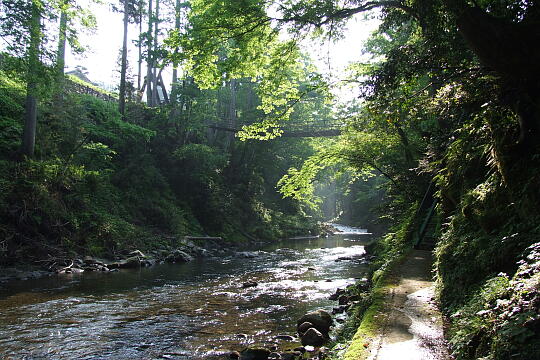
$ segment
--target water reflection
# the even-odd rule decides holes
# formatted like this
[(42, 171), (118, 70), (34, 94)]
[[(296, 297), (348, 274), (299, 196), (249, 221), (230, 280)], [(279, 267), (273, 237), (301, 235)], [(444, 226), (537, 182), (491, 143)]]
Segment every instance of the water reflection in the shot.
[[(326, 298), (339, 287), (343, 287), (364, 275), (367, 265), (353, 260), (364, 252), (363, 244), (370, 238), (364, 235), (347, 234), (348, 242), (342, 234), (324, 239), (295, 240), (275, 244), (257, 252), (253, 258), (236, 256), (204, 259), (181, 265), (166, 265), (108, 274), (85, 273), (67, 278), (56, 277), (14, 284), (0, 295), (0, 353), (8, 358), (83, 359), (142, 359), (155, 358), (188, 359), (208, 359), (221, 352), (238, 349), (251, 344), (265, 345), (276, 342), (282, 348), (293, 345), (273, 339), (278, 334), (294, 334), (296, 319), (306, 312), (321, 307), (330, 309), (335, 304)], [(258, 283), (256, 287), (241, 288), (245, 281), (254, 281)]]

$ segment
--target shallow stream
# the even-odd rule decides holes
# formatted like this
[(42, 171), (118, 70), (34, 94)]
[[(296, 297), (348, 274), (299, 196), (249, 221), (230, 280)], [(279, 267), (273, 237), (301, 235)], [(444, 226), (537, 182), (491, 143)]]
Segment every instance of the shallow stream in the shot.
[[(367, 264), (359, 258), (364, 252), (364, 245), (371, 240), (371, 236), (359, 234), (356, 229), (342, 228), (346, 232), (325, 238), (286, 240), (258, 250), (221, 257), (200, 259), (184, 264), (166, 264), (135, 270), (124, 270), (114, 273), (85, 273), (16, 282), (0, 288), (0, 359), (211, 359), (230, 350), (239, 350), (248, 345), (277, 345), (281, 350), (295, 345), (274, 338), (278, 335), (295, 335), (296, 320), (306, 312), (320, 308), (331, 310), (337, 303), (327, 299), (338, 288), (342, 288), (365, 276)], [(253, 280), (259, 285), (242, 289), (242, 283)]]

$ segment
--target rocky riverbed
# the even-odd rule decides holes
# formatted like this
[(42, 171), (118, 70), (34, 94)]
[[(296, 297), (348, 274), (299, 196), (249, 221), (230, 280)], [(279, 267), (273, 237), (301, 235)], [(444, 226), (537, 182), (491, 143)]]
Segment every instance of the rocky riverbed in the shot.
[(169, 247), (152, 251), (145, 253), (139, 250), (126, 251), (116, 256), (115, 259), (106, 259), (89, 256), (77, 256), (70, 258), (66, 257), (60, 258), (52, 257), (40, 261), (39, 264), (34, 263), (22, 264), (15, 267), (8, 267), (0, 268), (0, 285), (12, 281), (21, 281), (56, 275), (75, 274), (86, 272), (102, 272), (117, 271), (120, 269), (131, 269), (143, 267), (148, 267), (160, 264), (169, 263), (183, 263), (192, 261), (197, 258), (225, 255), (232, 252), (232, 247), (218, 242), (215, 237), (210, 240), (204, 241), (204, 247), (197, 245), (192, 241), (184, 239), (177, 247)]
[[(75, 258), (56, 266), (59, 274), (36, 280), (14, 281), (4, 284), (0, 297), (0, 353), (16, 358), (21, 357), (51, 359), (134, 359), (165, 358), (181, 360), (209, 359), (228, 359), (233, 354), (249, 359), (245, 349), (265, 349), (269, 359), (296, 356), (295, 352), (303, 350), (315, 358), (324, 351), (326, 343), (319, 348), (321, 337), (325, 343), (332, 333), (308, 324), (298, 333), (299, 326), (310, 321), (297, 322), (306, 314), (321, 309), (334, 316), (334, 327), (338, 326), (348, 305), (356, 301), (353, 294), (344, 293), (346, 287), (364, 277), (367, 266), (364, 253), (365, 237), (342, 234), (323, 238), (288, 240), (250, 251), (207, 252), (183, 247), (171, 248), (164, 252), (146, 254), (137, 252), (122, 254), (119, 259), (105, 261), (94, 258)], [(111, 265), (134, 263), (134, 268)], [(75, 267), (84, 270), (77, 274), (69, 271)], [(168, 263), (178, 255), (177, 263)]]

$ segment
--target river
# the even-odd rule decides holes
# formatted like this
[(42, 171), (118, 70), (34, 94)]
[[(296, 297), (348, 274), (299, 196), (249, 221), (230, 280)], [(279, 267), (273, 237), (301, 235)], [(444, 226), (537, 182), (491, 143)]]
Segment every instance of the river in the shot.
[[(306, 312), (320, 308), (331, 311), (336, 302), (327, 299), (331, 294), (365, 276), (368, 264), (358, 259), (364, 252), (364, 245), (371, 239), (370, 235), (360, 234), (354, 229), (342, 227), (343, 233), (324, 238), (287, 240), (245, 253), (199, 259), (186, 264), (166, 264), (135, 270), (124, 270), (113, 273), (84, 273), (15, 282), (0, 288), (0, 356), (5, 359), (213, 359), (225, 352), (253, 345), (276, 346), (281, 350), (297, 345), (274, 339), (276, 335), (295, 335), (296, 320)], [(242, 289), (242, 283), (255, 280), (257, 286)], [(338, 260), (351, 255), (355, 260)]]

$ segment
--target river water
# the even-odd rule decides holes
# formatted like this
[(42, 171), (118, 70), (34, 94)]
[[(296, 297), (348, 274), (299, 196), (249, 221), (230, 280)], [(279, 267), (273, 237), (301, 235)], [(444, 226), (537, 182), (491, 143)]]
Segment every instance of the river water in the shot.
[[(364, 252), (364, 245), (372, 238), (349, 228), (341, 228), (345, 233), (324, 238), (287, 240), (250, 252), (220, 257), (199, 259), (185, 264), (166, 264), (135, 270), (125, 270), (114, 273), (86, 273), (15, 282), (0, 289), (0, 358), (6, 359), (213, 359), (225, 352), (241, 349), (251, 345), (276, 346), (281, 350), (298, 345), (278, 340), (274, 336), (285, 334), (294, 335), (296, 320), (306, 312), (320, 308), (330, 311), (336, 302), (328, 300), (329, 295), (365, 276), (367, 264), (359, 258)], [(256, 287), (242, 288), (242, 284), (248, 281), (258, 282)], [(353, 259), (339, 260), (344, 257)]]

